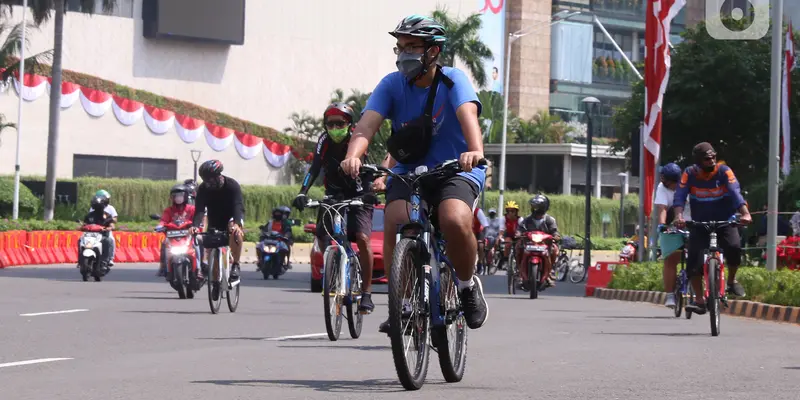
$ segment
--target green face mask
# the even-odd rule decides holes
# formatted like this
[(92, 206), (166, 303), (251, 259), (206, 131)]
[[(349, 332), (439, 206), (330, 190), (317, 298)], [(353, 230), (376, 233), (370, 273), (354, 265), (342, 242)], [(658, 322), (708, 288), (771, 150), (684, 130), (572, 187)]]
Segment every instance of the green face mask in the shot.
[(329, 129), (327, 132), (329, 136), (335, 143), (339, 143), (349, 135), (349, 127), (344, 127), (346, 128), (334, 129)]

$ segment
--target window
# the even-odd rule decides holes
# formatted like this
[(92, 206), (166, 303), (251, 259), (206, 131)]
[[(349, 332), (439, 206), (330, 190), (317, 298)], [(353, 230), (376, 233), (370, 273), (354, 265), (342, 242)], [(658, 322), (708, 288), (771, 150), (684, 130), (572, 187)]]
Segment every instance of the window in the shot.
[(144, 158), (84, 155), (75, 154), (73, 158), (73, 177), (91, 176), (95, 177), (114, 178), (139, 178), (155, 180), (173, 180), (177, 179), (177, 160)]
[[(94, 14), (101, 15), (107, 15), (126, 18), (133, 18), (134, 0), (117, 0), (114, 9), (111, 13), (105, 13), (102, 6), (103, 0), (95, 0), (95, 5)], [(82, 0), (67, 0), (66, 12), (81, 12), (80, 4)]]

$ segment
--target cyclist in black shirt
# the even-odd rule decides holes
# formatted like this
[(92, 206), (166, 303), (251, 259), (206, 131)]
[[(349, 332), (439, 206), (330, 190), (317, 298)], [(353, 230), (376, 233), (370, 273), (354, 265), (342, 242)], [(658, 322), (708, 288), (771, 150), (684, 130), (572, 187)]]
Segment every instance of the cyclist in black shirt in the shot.
[[(306, 194), (323, 167), (325, 171), (324, 178), (325, 194), (331, 196), (339, 196), (345, 199), (353, 198), (364, 194), (359, 185), (351, 178), (340, 172), (340, 163), (344, 160), (350, 140), (355, 113), (351, 106), (344, 103), (335, 103), (328, 106), (323, 115), (325, 131), (319, 139), (311, 166), (304, 180), (300, 192), (292, 204), (301, 211), (308, 202)], [(373, 267), (373, 255), (370, 245), (370, 238), (372, 227), (373, 205), (365, 205), (361, 207), (352, 207), (347, 210), (347, 226), (348, 240), (356, 242), (359, 249), (359, 260), (362, 267), (362, 295), (359, 306), (359, 311), (370, 312), (374, 310), (374, 304), (371, 299), (371, 286)], [(327, 243), (326, 225), (331, 233), (332, 222), (330, 217), (326, 217), (323, 225), (324, 208), (319, 208), (316, 233), (319, 243)]]
[(239, 279), (239, 263), (241, 254), (243, 238), (243, 220), (245, 212), (241, 188), (238, 182), (232, 178), (222, 175), (223, 165), (219, 160), (210, 160), (203, 163), (198, 170), (203, 182), (198, 188), (195, 203), (196, 210), (193, 220), (193, 234), (202, 224), (205, 209), (208, 222), (207, 230), (214, 229), (220, 231), (227, 231), (229, 235), (229, 244), (233, 259), (230, 278), (234, 281)]

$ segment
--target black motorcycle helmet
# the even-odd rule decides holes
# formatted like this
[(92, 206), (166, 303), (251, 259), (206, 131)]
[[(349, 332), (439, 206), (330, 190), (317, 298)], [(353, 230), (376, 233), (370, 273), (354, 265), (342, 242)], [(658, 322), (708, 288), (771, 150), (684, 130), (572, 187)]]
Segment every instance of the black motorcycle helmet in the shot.
[(188, 204), (188, 199), (190, 192), (188, 187), (184, 184), (176, 184), (171, 188), (170, 192), (170, 196), (173, 203), (175, 203), (175, 194), (184, 194), (184, 200), (182, 204)]
[(278, 208), (284, 213), (285, 218), (287, 218), (288, 219), (291, 214), (291, 208), (287, 206), (282, 206)]
[(272, 210), (272, 218), (275, 220), (279, 220), (283, 219), (284, 215), (284, 211), (280, 208), (282, 207), (277, 207)]
[(105, 207), (105, 199), (107, 199), (103, 196), (94, 196), (91, 201), (90, 204), (92, 210), (95, 211), (103, 211)]
[(549, 209), (550, 204), (549, 200), (545, 195), (541, 194), (537, 194), (529, 200), (529, 204), (531, 208), (531, 212), (534, 217), (538, 219), (542, 217)]

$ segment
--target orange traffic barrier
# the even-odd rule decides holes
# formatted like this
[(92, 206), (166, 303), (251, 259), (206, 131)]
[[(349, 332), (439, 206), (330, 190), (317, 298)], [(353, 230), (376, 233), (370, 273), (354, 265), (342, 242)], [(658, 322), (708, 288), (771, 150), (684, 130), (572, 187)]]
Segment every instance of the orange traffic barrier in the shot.
[(67, 263), (68, 260), (62, 249), (59, 245), (59, 237), (60, 231), (48, 231), (47, 234), (46, 241), (49, 252), (56, 263)]
[(9, 258), (10, 262), (9, 266), (14, 266), (20, 264), (17, 253), (14, 249), (14, 242), (13, 233), (10, 231), (6, 232), (3, 232), (4, 242), (4, 250)]
[(153, 239), (152, 234), (144, 232), (139, 234), (139, 245), (140, 245), (137, 249), (140, 255), (140, 260), (143, 262), (153, 262), (155, 259), (150, 243)]
[(65, 237), (64, 247), (67, 258), (70, 263), (77, 263), (78, 259), (78, 241), (81, 236), (81, 232), (77, 231), (67, 231), (63, 232)]
[(29, 249), (31, 262), (34, 264), (45, 264), (49, 263), (42, 251), (38, 251), (40, 247), (40, 243), (39, 243), (41, 236), (40, 232), (36, 231), (28, 232), (26, 237), (27, 241), (31, 247)]
[(590, 266), (587, 272), (587, 282), (585, 288), (585, 293), (587, 297), (593, 296), (596, 288), (606, 288), (610, 282), (613, 274), (614, 267), (618, 265), (627, 266), (628, 262), (597, 262), (595, 266)]
[(125, 240), (127, 239), (127, 233), (118, 231), (113, 233), (116, 243), (116, 247), (114, 261), (117, 262), (130, 262), (127, 251), (126, 246)]
[(18, 254), (18, 258), (21, 262), (17, 265), (23, 265), (32, 264), (32, 260), (30, 256), (30, 253), (27, 241), (27, 231), (14, 231), (13, 238), (14, 236), (14, 249)]
[(53, 231), (42, 231), (40, 241), (41, 247), (36, 248), (39, 251), (43, 251), (48, 259), (50, 264), (55, 264), (60, 263), (59, 258), (56, 253), (53, 247)]
[(0, 268), (10, 267), (12, 264), (11, 258), (9, 257), (8, 252), (6, 248), (7, 234), (3, 231), (0, 235)]

